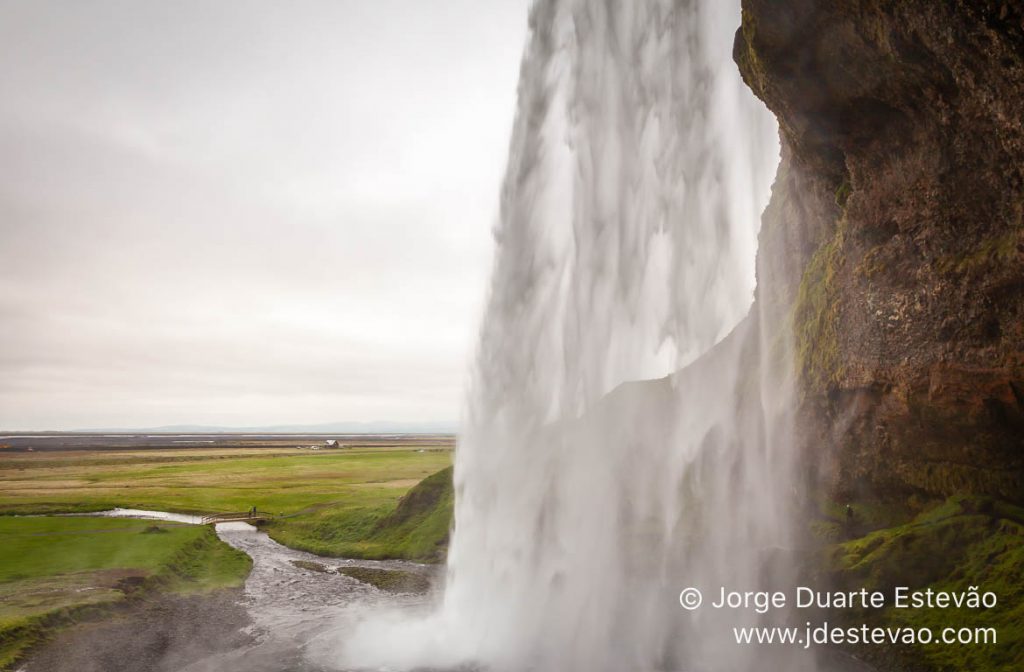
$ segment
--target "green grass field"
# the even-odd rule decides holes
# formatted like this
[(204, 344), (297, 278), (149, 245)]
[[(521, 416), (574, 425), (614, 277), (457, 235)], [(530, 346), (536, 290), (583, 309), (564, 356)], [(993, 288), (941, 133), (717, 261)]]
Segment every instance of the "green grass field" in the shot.
[(437, 560), (450, 523), (451, 509), (450, 474), (444, 492), (436, 491), (426, 507), (398, 521), (393, 515), (401, 497), (425, 478), (451, 465), (450, 445), (406, 447), (398, 446), (316, 451), (288, 449), (205, 449), (114, 451), (81, 451), (57, 453), (10, 453), (0, 456), (0, 514), (35, 514), (95, 511), (119, 507), (201, 514), (246, 511), (253, 506), (279, 517), (266, 526), (272, 537), (286, 545), (324, 555)]
[(440, 445), (430, 448), (415, 449), (398, 447), (322, 451), (266, 449), (190, 449), (159, 451), (84, 451), (53, 453), (0, 453), (0, 513), (36, 514), (53, 512), (94, 511), (116, 507), (152, 509), (188, 513), (242, 512), (253, 506), (275, 514), (293, 514), (318, 508), (394, 506), (400, 496), (419, 481), (452, 463), (449, 446)]
[(73, 619), (75, 615), (108, 607), (139, 591), (164, 590), (179, 593), (192, 593), (241, 585), (251, 566), (250, 558), (220, 542), (210, 527), (158, 524), (148, 521), (96, 518), (36, 517), (0, 517), (0, 669), (10, 664), (24, 650), (55, 625)]

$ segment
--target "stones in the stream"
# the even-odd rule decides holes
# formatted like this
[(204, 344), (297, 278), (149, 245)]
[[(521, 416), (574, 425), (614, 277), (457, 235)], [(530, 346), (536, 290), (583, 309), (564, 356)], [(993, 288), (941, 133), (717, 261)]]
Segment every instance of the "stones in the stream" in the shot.
[(350, 577), (384, 591), (392, 593), (405, 593), (422, 594), (428, 592), (430, 585), (429, 577), (413, 572), (378, 568), (362, 567), (340, 567), (335, 570), (323, 564), (314, 561), (302, 560), (290, 560), (291, 564), (300, 569), (326, 574), (335, 572)]
[(343, 567), (336, 570), (341, 574), (351, 577), (385, 591), (393, 593), (409, 593), (422, 594), (427, 592), (430, 587), (429, 578), (420, 574), (405, 571), (363, 567)]
[(324, 565), (316, 562), (303, 560), (291, 560), (291, 563), (298, 568), (322, 573), (330, 573), (331, 569)]

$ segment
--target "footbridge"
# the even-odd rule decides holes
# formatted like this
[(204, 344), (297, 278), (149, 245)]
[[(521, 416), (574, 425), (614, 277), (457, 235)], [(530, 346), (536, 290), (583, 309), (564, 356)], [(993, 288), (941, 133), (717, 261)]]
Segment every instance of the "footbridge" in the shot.
[(253, 523), (271, 520), (273, 516), (267, 513), (255, 511), (248, 511), (246, 512), (222, 513), (208, 515), (202, 517), (201, 523), (205, 525), (214, 525), (219, 523), (234, 522), (244, 522)]

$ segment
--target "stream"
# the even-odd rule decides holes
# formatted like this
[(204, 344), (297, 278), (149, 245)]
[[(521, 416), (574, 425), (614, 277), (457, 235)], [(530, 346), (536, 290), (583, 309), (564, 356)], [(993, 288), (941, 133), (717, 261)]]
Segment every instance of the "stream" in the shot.
[[(340, 668), (333, 662), (340, 643), (339, 636), (370, 614), (399, 611), (408, 614), (424, 610), (431, 604), (433, 591), (423, 592), (426, 585), (437, 585), (444, 571), (436, 566), (397, 560), (380, 561), (322, 557), (283, 546), (270, 538), (268, 534), (245, 522), (228, 522), (215, 525), (218, 538), (253, 558), (252, 570), (245, 582), (241, 601), (250, 621), (239, 641), (224, 642), (224, 649), (198, 658), (193, 655), (189, 664), (174, 668), (179, 672), (338, 672)], [(376, 573), (392, 572), (418, 585), (418, 592), (390, 592), (337, 571), (354, 568), (368, 569)], [(67, 514), (155, 520), (181, 524), (201, 524), (202, 517), (160, 511), (119, 509), (87, 514)], [(23, 671), (36, 672), (36, 667), (30, 663)], [(198, 624), (209, 617), (195, 615)]]
[[(437, 567), (398, 560), (374, 561), (322, 557), (285, 547), (248, 523), (219, 523), (215, 529), (222, 540), (253, 558), (252, 571), (245, 583), (244, 604), (252, 620), (250, 632), (255, 641), (251, 646), (223, 653), (188, 667), (182, 672), (205, 672), (209, 670), (269, 671), (290, 670), (338, 670), (330, 664), (330, 651), (334, 634), (364, 614), (380, 609), (421, 609), (429, 604), (429, 595), (387, 592), (351, 577), (337, 573), (338, 569), (358, 567), (412, 573), (432, 578), (439, 572)], [(299, 567), (296, 562), (320, 566), (321, 570)]]
[[(364, 621), (426, 614), (432, 607), (444, 574), (442, 567), (395, 560), (381, 561), (329, 558), (287, 548), (246, 522), (218, 523), (215, 528), (219, 539), (251, 556), (254, 564), (242, 591), (241, 604), (249, 618), (239, 638), (218, 640), (218, 646), (204, 649), (190, 642), (172, 653), (189, 662), (183, 665), (174, 663), (175, 657), (163, 657), (158, 666), (161, 672), (353, 672), (337, 665), (347, 637)], [(434, 588), (427, 592), (388, 592), (338, 571), (356, 568), (413, 578), (422, 586), (428, 583)], [(874, 669), (834, 649), (818, 649), (819, 670), (831, 672), (870, 672)], [(146, 510), (118, 509), (89, 515), (158, 520), (181, 524), (198, 524), (200, 517)], [(214, 616), (190, 612), (168, 617), (190, 621), (203, 630), (220, 621), (214, 608)], [(175, 629), (164, 620), (151, 626), (158, 640), (165, 628)], [(115, 630), (114, 637), (120, 642), (133, 635)], [(29, 663), (22, 672), (35, 672), (42, 667)], [(387, 645), (400, 649), (404, 642), (388, 640)], [(122, 669), (137, 669), (130, 664)]]

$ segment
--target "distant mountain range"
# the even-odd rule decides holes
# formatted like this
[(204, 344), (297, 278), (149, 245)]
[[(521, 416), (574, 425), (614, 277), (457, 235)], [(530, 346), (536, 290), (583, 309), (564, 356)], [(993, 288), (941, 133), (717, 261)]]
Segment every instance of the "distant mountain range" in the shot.
[(306, 424), (232, 427), (203, 425), (173, 425), (144, 428), (93, 428), (70, 431), (86, 432), (135, 433), (186, 433), (203, 434), (230, 433), (290, 434), (452, 434), (457, 432), (458, 426), (456, 422), (417, 422), (371, 421), (369, 422), (337, 422), (318, 424)]

